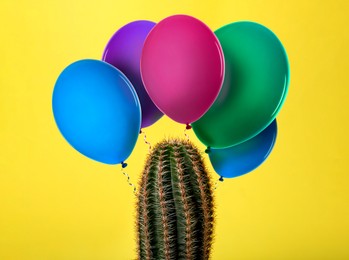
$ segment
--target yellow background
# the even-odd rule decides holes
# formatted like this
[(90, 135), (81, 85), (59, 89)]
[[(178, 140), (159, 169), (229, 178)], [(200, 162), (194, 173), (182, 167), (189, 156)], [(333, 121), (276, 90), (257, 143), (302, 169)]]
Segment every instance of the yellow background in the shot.
[[(216, 193), (217, 211), (217, 227), (212, 259), (349, 259), (349, 235), (348, 106), (348, 1), (271, 1), (233, 0), (219, 1), (164, 0), (118, 1), (114, 0), (78, 1), (0, 0), (0, 259), (67, 260), (92, 259), (90, 260), (135, 259), (134, 213), (135, 199), (119, 167), (100, 164), (80, 155), (68, 145), (58, 131), (51, 110), (51, 99), (54, 83), (60, 72), (69, 64), (83, 58), (99, 59), (108, 40), (115, 31), (126, 23), (140, 19), (158, 21), (170, 15), (180, 13), (192, 15), (202, 20), (214, 30), (228, 23), (240, 20), (252, 20), (263, 24), (275, 32), (283, 43), (288, 53), (291, 67), (291, 83), (288, 97), (278, 117), (279, 131), (276, 146), (266, 163), (250, 174), (221, 183)], [(146, 131), (150, 141), (154, 144), (165, 136), (183, 136), (183, 126), (164, 118)], [(147, 151), (146, 146), (141, 138), (128, 161), (127, 171), (135, 183), (139, 177)], [(191, 140), (200, 145), (191, 131)]]

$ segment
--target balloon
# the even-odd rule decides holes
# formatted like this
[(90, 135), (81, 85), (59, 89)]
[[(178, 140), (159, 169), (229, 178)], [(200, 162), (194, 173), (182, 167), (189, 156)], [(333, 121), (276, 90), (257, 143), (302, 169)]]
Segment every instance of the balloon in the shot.
[(221, 92), (213, 105), (205, 115), (192, 125), (195, 133), (202, 143), (209, 147), (220, 148), (224, 148), (242, 143), (256, 135), (268, 126), (275, 118), (283, 104), (288, 91), (289, 79), (289, 66), (286, 53), (281, 43), (275, 35), (267, 28), (259, 24), (251, 22), (237, 22), (225, 26), (219, 29), (215, 32), (221, 43), (225, 57), (225, 77)]
[(142, 121), (141, 126), (142, 128), (147, 127), (155, 123), (163, 115), (153, 103), (149, 97), (144, 87), (141, 77), (140, 70), (140, 62), (141, 54), (144, 42), (149, 32), (155, 25), (155, 23), (150, 21), (136, 21), (125, 25), (114, 34), (108, 43), (103, 54), (103, 60), (111, 64), (123, 72), (131, 82), (137, 93), (140, 101), (142, 113)]
[(141, 74), (146, 90), (153, 101), (161, 111), (172, 119), (180, 123), (188, 124), (197, 120), (208, 110), (216, 98), (220, 91), (224, 75), (224, 59), (219, 41), (211, 30), (202, 22), (195, 18), (185, 15), (173, 15), (159, 22), (152, 30), (149, 34), (144, 44), (141, 59)]
[(216, 172), (222, 177), (230, 178), (239, 176), (250, 172), (262, 164), (269, 155), (275, 143), (277, 134), (277, 125), (275, 119), (269, 126), (256, 136), (238, 145), (223, 149), (217, 149), (211, 148), (209, 153), (209, 157), (212, 165)]
[(90, 158), (106, 164), (113, 164), (122, 163), (131, 153), (136, 143), (140, 129), (141, 117), (141, 113), (139, 101), (135, 91), (127, 78), (116, 68), (104, 62), (96, 60), (80, 60), (68, 66), (60, 75), (54, 87), (52, 104), (55, 121), (60, 131), (65, 138), (77, 151)]

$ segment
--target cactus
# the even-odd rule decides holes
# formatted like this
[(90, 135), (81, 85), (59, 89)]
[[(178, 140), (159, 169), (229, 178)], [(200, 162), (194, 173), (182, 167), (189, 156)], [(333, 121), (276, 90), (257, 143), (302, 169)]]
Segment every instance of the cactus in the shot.
[(140, 180), (137, 204), (137, 219), (136, 223), (138, 250), (138, 259), (209, 259), (210, 255), (213, 235), (214, 213), (212, 189), (211, 181), (199, 152), (189, 141), (175, 140), (165, 140), (154, 147), (148, 156), (145, 167)]

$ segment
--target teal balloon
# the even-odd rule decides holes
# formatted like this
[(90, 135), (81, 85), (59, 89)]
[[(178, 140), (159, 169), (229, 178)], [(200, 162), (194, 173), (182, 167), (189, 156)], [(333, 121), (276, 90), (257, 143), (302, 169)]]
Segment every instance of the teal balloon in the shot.
[(64, 137), (77, 151), (90, 158), (97, 161), (108, 164), (116, 164), (124, 162), (129, 156), (134, 148), (139, 134), (141, 121), (141, 112), (139, 100), (133, 87), (124, 74), (114, 67), (104, 62), (96, 60), (80, 60), (70, 65), (61, 73), (56, 82), (53, 93), (52, 102), (53, 113), (57, 126)]
[(225, 60), (225, 77), (221, 91), (214, 103), (205, 115), (192, 124), (195, 133), (201, 142), (209, 147), (218, 148), (224, 148), (241, 143), (255, 136), (268, 126), (275, 118), (282, 106), (287, 95), (290, 75), (287, 55), (284, 48), (279, 40), (274, 33), (262, 25), (252, 22), (235, 22), (227, 25), (217, 30), (215, 33), (219, 40), (223, 49)]
[(231, 178), (243, 175), (252, 171), (262, 164), (267, 158), (270, 154), (274, 146), (276, 140), (277, 134), (277, 124), (275, 119), (269, 126), (256, 136), (238, 145), (223, 149), (210, 149), (209, 156), (212, 165), (217, 174), (223, 177), (227, 178)]

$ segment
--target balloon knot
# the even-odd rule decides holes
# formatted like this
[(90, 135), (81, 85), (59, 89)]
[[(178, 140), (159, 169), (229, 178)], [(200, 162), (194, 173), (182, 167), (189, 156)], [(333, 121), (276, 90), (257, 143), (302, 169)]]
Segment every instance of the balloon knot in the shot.
[(206, 147), (208, 148), (205, 150), (205, 153), (209, 154), (211, 152), (211, 148), (210, 147)]
[(219, 181), (223, 182), (224, 181), (223, 176), (220, 176)]
[(124, 162), (121, 162), (121, 164), (122, 168), (126, 168), (128, 164)]
[(193, 129), (191, 128), (193, 127), (188, 124), (186, 124), (186, 129), (188, 130)]
[(139, 134), (142, 134), (142, 129), (140, 129)]

